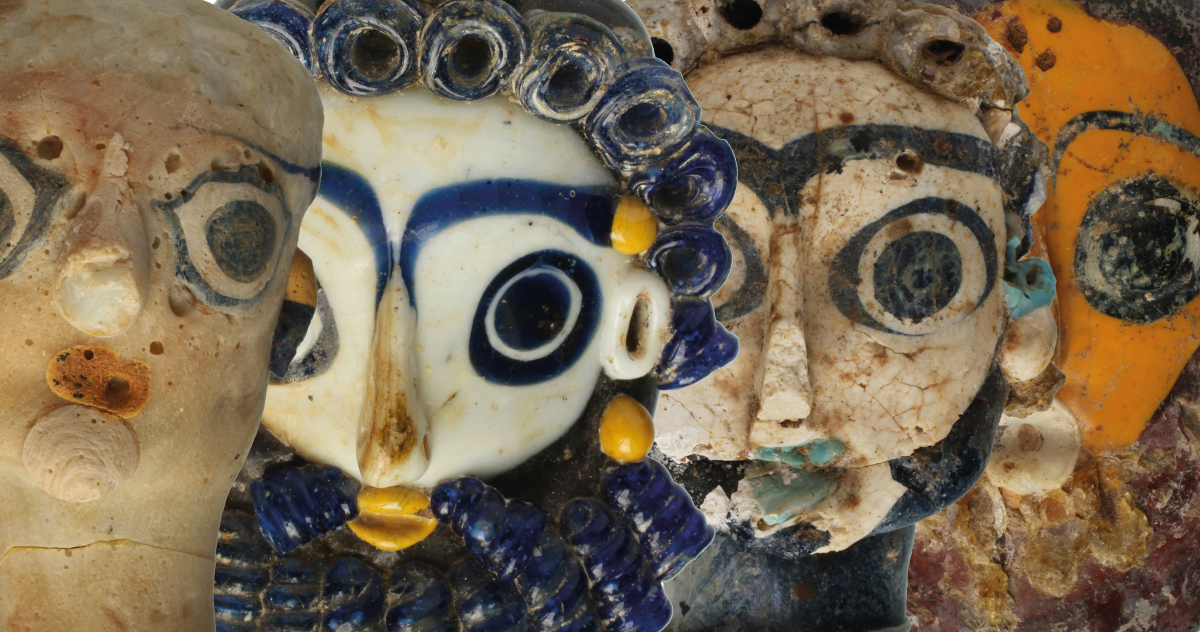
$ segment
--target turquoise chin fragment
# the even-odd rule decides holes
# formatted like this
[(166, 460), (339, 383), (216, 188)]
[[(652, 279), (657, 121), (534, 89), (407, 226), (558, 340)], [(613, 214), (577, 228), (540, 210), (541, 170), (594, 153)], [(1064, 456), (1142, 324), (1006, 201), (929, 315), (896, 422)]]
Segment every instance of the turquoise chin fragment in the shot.
[(805, 470), (787, 468), (747, 480), (763, 521), (770, 525), (776, 525), (784, 523), (801, 513), (811, 510), (833, 490), (835, 485), (832, 475)]
[(798, 446), (777, 448), (759, 448), (753, 453), (756, 459), (764, 461), (778, 462), (795, 468), (816, 467), (827, 467), (837, 462), (845, 453), (845, 445), (836, 440), (826, 439), (814, 439)]
[(1011, 237), (1007, 243), (1004, 294), (1012, 318), (1018, 319), (1035, 310), (1052, 302), (1056, 291), (1056, 280), (1049, 264), (1040, 258), (1031, 258), (1017, 261), (1015, 255), (1016, 249), (1020, 242), (1020, 237)]

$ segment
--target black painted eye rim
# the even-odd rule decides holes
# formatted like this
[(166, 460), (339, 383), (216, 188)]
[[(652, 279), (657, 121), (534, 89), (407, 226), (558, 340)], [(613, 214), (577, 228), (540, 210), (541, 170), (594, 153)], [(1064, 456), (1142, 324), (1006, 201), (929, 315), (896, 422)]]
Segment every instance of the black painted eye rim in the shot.
[[(1112, 224), (1112, 214), (1105, 214), (1105, 205), (1119, 200), (1121, 196), (1141, 192), (1144, 203), (1155, 199), (1168, 198), (1180, 202), (1186, 215), (1200, 220), (1200, 209), (1194, 201), (1188, 199), (1186, 188), (1156, 174), (1149, 172), (1140, 176), (1121, 180), (1093, 196), (1081, 221), (1075, 242), (1076, 246), (1072, 264), (1077, 287), (1091, 307), (1102, 314), (1132, 324), (1145, 325), (1171, 316), (1183, 309), (1200, 295), (1200, 261), (1194, 261), (1190, 279), (1177, 279), (1152, 291), (1115, 288), (1116, 294), (1095, 283), (1086, 270), (1091, 254), (1088, 246), (1097, 242), (1090, 236), (1102, 223)], [(1177, 297), (1173, 300), (1162, 300), (1173, 295)]]
[(175, 199), (168, 201), (156, 201), (152, 204), (165, 216), (169, 224), (176, 253), (176, 276), (192, 289), (205, 304), (216, 307), (244, 307), (258, 302), (271, 286), (270, 281), (252, 296), (241, 299), (222, 294), (203, 276), (192, 261), (186, 238), (177, 211), (193, 199), (196, 192), (203, 186), (211, 183), (250, 184), (279, 200), (283, 225), (278, 248), (268, 260), (273, 260), (256, 279), (277, 274), (287, 244), (292, 236), (294, 222), (281, 187), (278, 182), (266, 182), (256, 166), (247, 165), (235, 170), (207, 171), (191, 182)]
[[(548, 249), (525, 255), (510, 264), (494, 277), (480, 298), (472, 324), (468, 345), (470, 363), (477, 373), (487, 381), (508, 386), (523, 386), (541, 383), (559, 376), (575, 365), (594, 338), (602, 315), (603, 302), (596, 274), (588, 264), (578, 256), (558, 250)], [(557, 268), (575, 283), (582, 295), (580, 312), (570, 332), (558, 347), (545, 356), (529, 361), (517, 360), (504, 355), (490, 344), (486, 329), (487, 313), (499, 290), (508, 280), (538, 264)]]
[(971, 312), (963, 314), (963, 318), (973, 312), (988, 299), (996, 285), (999, 267), (999, 253), (995, 244), (995, 234), (975, 209), (960, 201), (934, 197), (928, 197), (914, 200), (890, 211), (879, 219), (859, 229), (840, 250), (830, 271), (828, 282), (831, 299), (838, 311), (855, 324), (863, 325), (884, 333), (909, 337), (923, 337), (937, 332), (911, 333), (897, 331), (882, 324), (867, 312), (858, 295), (858, 289), (863, 281), (859, 275), (859, 264), (867, 246), (877, 233), (894, 222), (907, 217), (924, 214), (947, 215), (970, 230), (978, 242), (983, 253), (986, 275), (984, 289)]
[(6, 160), (25, 180), (33, 190), (35, 198), (29, 218), (21, 235), (11, 249), (0, 258), (0, 279), (4, 279), (14, 273), (24, 262), (24, 257), (49, 230), (58, 208), (58, 202), (70, 186), (68, 180), (58, 172), (36, 164), (8, 139), (0, 136), (0, 160)]

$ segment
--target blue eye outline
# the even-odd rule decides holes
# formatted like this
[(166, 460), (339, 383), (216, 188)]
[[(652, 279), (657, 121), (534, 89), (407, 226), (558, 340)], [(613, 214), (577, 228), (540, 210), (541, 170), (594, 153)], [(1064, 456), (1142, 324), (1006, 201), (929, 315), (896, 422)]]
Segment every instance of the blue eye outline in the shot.
[(917, 337), (931, 333), (909, 333), (897, 331), (882, 324), (869, 313), (860, 300), (858, 290), (863, 281), (859, 274), (860, 261), (873, 237), (894, 222), (916, 215), (943, 215), (966, 227), (978, 241), (984, 260), (986, 278), (982, 292), (971, 311), (962, 316), (967, 316), (987, 300), (996, 285), (999, 267), (999, 256), (995, 234), (975, 209), (960, 201), (934, 197), (927, 197), (911, 201), (889, 212), (879, 219), (859, 229), (847, 242), (838, 253), (829, 274), (828, 283), (831, 298), (836, 308), (849, 320), (884, 333)]
[[(182, 207), (192, 201), (199, 190), (207, 184), (248, 184), (261, 190), (279, 202), (281, 226), (275, 226), (275, 243), (271, 246), (276, 250), (268, 258), (264, 270), (251, 282), (255, 282), (265, 277), (271, 278), (277, 274), (285, 245), (293, 233), (293, 219), (290, 213), (281, 187), (277, 181), (266, 182), (258, 166), (247, 165), (235, 170), (207, 171), (195, 179), (174, 199), (167, 201), (154, 201), (153, 206), (164, 214), (170, 227), (176, 252), (176, 277), (183, 281), (205, 304), (216, 307), (241, 307), (257, 303), (270, 286), (269, 280), (254, 294), (245, 298), (237, 298), (223, 294), (214, 287), (195, 266), (188, 245), (188, 241), (178, 213)], [(229, 204), (240, 200), (229, 200), (226, 204), (208, 211), (210, 217)]]
[[(0, 230), (0, 275), (0, 279), (10, 276), (25, 262), (25, 256), (50, 228), (59, 201), (70, 185), (66, 178), (57, 172), (34, 163), (15, 144), (5, 137), (0, 137), (0, 160), (5, 160), (25, 181), (34, 192), (34, 200), (24, 227), (19, 236), (11, 233), (18, 225), (11, 211), (11, 200), (5, 191), (0, 190), (0, 211), (6, 208), (10, 211), (6, 230)], [(7, 253), (3, 253), (3, 243), (13, 244)]]
[[(594, 337), (603, 311), (603, 302), (597, 277), (589, 265), (576, 255), (557, 250), (542, 250), (524, 256), (511, 263), (495, 276), (481, 296), (472, 324), (468, 347), (471, 364), (479, 375), (490, 382), (511, 386), (522, 386), (536, 384), (555, 378), (570, 369), (582, 356)], [(573, 282), (581, 295), (578, 314), (569, 332), (550, 352), (531, 360), (520, 360), (508, 356), (492, 345), (488, 333), (488, 315), (494, 312), (493, 304), (502, 297), (498, 294), (517, 276), (538, 267), (557, 270)]]

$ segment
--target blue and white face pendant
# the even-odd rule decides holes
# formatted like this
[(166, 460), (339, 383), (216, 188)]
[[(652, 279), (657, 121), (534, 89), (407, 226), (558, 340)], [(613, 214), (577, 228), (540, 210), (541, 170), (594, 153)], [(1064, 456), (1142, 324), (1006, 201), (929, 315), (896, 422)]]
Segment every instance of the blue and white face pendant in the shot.
[(466, 103), (439, 98), (421, 88), (412, 89), (362, 102), (325, 89), (325, 166), (321, 191), (301, 229), (299, 248), (311, 258), (320, 289), (317, 312), (283, 379), (269, 389), (263, 425), (308, 459), (334, 465), (375, 488), (409, 483), (424, 487), (461, 474), (488, 476), (510, 469), (549, 445), (580, 416), (602, 372), (622, 381), (645, 376), (658, 362), (667, 334), (671, 298), (663, 281), (608, 245), (620, 188), (575, 130), (536, 118), (502, 96)]

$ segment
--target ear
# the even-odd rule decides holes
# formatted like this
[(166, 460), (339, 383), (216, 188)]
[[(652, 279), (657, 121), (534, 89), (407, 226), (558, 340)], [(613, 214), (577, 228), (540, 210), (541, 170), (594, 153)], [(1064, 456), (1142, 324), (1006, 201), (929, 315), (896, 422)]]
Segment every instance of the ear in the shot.
[(607, 296), (599, 343), (605, 373), (613, 379), (626, 380), (644, 377), (657, 364), (668, 336), (668, 325), (670, 321), (670, 298), (666, 286), (658, 276), (642, 269), (635, 269), (617, 280), (616, 291)]

